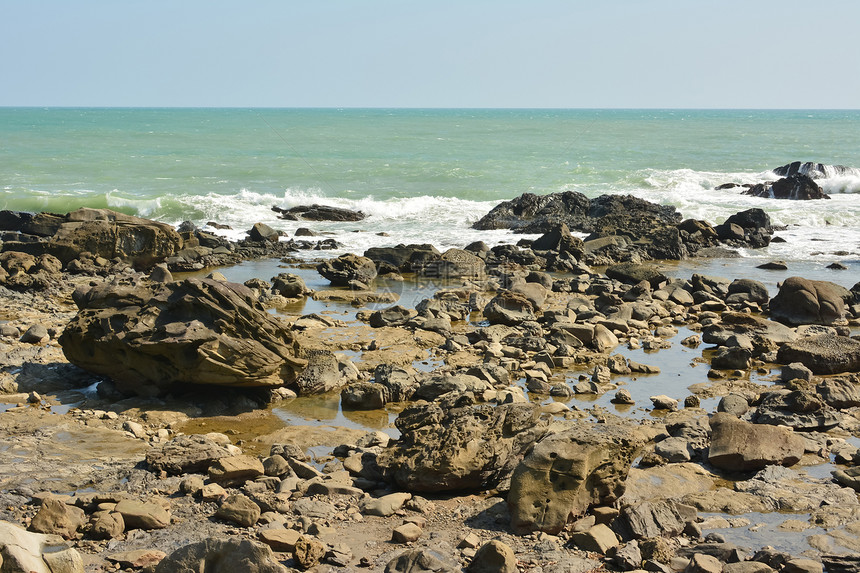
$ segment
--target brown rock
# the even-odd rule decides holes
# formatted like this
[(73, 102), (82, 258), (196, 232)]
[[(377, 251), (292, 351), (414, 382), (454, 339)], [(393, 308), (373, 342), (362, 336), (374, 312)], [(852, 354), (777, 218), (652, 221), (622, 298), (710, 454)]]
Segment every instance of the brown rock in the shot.
[(755, 471), (771, 464), (790, 466), (798, 462), (804, 453), (804, 440), (787, 428), (760, 424), (752, 424), (741, 420), (730, 414), (717, 412), (711, 419), (712, 438), (707, 461), (717, 467), (730, 471)]

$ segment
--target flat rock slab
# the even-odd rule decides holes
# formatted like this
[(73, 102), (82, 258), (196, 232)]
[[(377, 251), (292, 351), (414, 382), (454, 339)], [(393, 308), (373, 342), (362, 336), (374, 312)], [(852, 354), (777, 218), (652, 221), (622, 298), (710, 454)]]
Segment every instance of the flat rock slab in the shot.
[(823, 334), (816, 336), (806, 337), (783, 345), (778, 351), (777, 359), (780, 363), (787, 364), (798, 362), (810, 369), (815, 374), (820, 375), (860, 371), (860, 341), (850, 338), (833, 334)]
[(721, 469), (742, 472), (759, 470), (769, 465), (774, 464), (790, 466), (798, 462), (803, 455), (805, 444), (803, 438), (787, 428), (745, 422), (728, 413), (717, 413), (711, 420), (712, 435), (708, 459), (709, 463)]

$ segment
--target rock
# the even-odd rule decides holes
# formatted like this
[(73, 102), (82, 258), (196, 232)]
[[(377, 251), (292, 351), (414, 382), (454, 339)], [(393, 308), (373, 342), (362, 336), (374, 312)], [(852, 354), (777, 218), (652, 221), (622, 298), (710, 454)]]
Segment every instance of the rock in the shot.
[(384, 517), (388, 517), (392, 515), (402, 508), (405, 503), (413, 496), (409, 493), (394, 493), (378, 498), (370, 498), (363, 501), (361, 505), (361, 510), (364, 514)]
[(258, 458), (245, 455), (236, 455), (219, 458), (209, 468), (209, 477), (212, 481), (221, 485), (240, 485), (261, 476), (265, 473), (262, 462)]
[(307, 366), (296, 380), (299, 395), (311, 395), (324, 393), (341, 388), (350, 381), (348, 368), (347, 363), (341, 364), (331, 351), (325, 350), (306, 351)]
[(789, 265), (784, 261), (774, 260), (776, 261), (770, 261), (757, 266), (756, 268), (767, 270), (787, 270)]
[(112, 539), (118, 537), (124, 533), (125, 529), (125, 523), (121, 513), (113, 511), (104, 511), (94, 513), (91, 520), (91, 528), (90, 535), (97, 539)]
[(583, 515), (589, 506), (610, 504), (624, 493), (624, 482), (641, 439), (631, 428), (612, 425), (578, 423), (570, 429), (549, 435), (537, 442), (513, 473), (508, 500), (512, 529), (521, 533), (540, 531), (556, 534), (563, 529), (571, 517)]
[(343, 222), (354, 222), (364, 220), (365, 214), (359, 211), (336, 207), (316, 204), (307, 206), (298, 206), (287, 209), (280, 208), (276, 206), (271, 207), (273, 211), (280, 213), (280, 218), (292, 220), (328, 221)]
[(184, 546), (170, 554), (156, 566), (155, 573), (193, 572), (198, 573), (235, 573), (240, 571), (244, 573), (287, 573), (287, 569), (279, 563), (269, 546), (253, 541), (227, 538), (223, 539), (210, 538), (205, 540)]
[(258, 536), (260, 540), (272, 548), (273, 551), (291, 553), (295, 550), (295, 546), (298, 540), (302, 535), (300, 532), (292, 529), (282, 529), (264, 529), (258, 532)]
[(720, 399), (717, 409), (718, 412), (725, 412), (739, 418), (749, 410), (749, 403), (744, 397), (737, 394), (728, 394)]
[(721, 321), (705, 328), (701, 339), (706, 343), (727, 346), (731, 344), (733, 338), (737, 341), (741, 337), (745, 337), (752, 343), (753, 349), (757, 352), (763, 352), (774, 350), (779, 345), (796, 340), (798, 337), (794, 330), (780, 323), (758, 317), (753, 315), (736, 312), (722, 312)]
[(424, 492), (492, 489), (506, 483), (526, 449), (545, 432), (547, 421), (540, 418), (539, 406), (525, 403), (514, 403), (495, 406), (484, 404), (443, 410), (438, 404), (418, 404), (403, 409), (395, 422), (402, 435), (395, 443), (380, 454), (377, 461), (380, 467), (384, 468), (386, 477), (405, 490), (413, 492)]
[(829, 334), (815, 336), (807, 337), (782, 345), (777, 354), (777, 361), (783, 364), (801, 363), (817, 375), (835, 374), (845, 372), (860, 372), (860, 341), (847, 337)]
[(39, 214), (53, 218), (51, 222), (41, 227), (39, 232), (46, 240), (36, 242), (8, 241), (3, 246), (4, 250), (25, 252), (35, 256), (49, 254), (55, 257), (65, 265), (78, 258), (85, 252), (110, 261), (117, 257), (139, 269), (147, 269), (180, 251), (183, 246), (183, 239), (171, 225), (131, 216), (105, 209), (82, 208), (64, 215)]
[(812, 178), (804, 174), (796, 173), (785, 177), (771, 183), (763, 183), (757, 184), (745, 190), (742, 194), (759, 197), (777, 199), (802, 200), (831, 199)]
[(830, 378), (822, 381), (816, 388), (816, 392), (824, 401), (827, 405), (840, 410), (860, 406), (860, 387), (852, 381), (840, 378)]
[(71, 548), (58, 536), (27, 532), (19, 526), (0, 520), (0, 566), (4, 572), (17, 573), (84, 573), (83, 559), (75, 549)]
[(66, 539), (71, 539), (75, 537), (78, 529), (82, 527), (86, 520), (85, 514), (80, 508), (69, 505), (55, 498), (48, 497), (43, 500), (39, 510), (31, 521), (29, 529), (34, 532), (61, 536)]
[(275, 293), (287, 298), (299, 298), (312, 293), (300, 276), (290, 273), (282, 273), (272, 278), (272, 291)]
[(793, 558), (786, 562), (784, 567), (782, 570), (783, 573), (823, 573), (823, 566), (821, 562), (805, 558)]
[(705, 554), (697, 553), (694, 554), (686, 568), (684, 569), (684, 573), (723, 573), (723, 565), (721, 561), (715, 557)]
[(280, 233), (264, 223), (258, 222), (247, 232), (250, 240), (256, 242), (278, 242), (280, 235)]
[(813, 324), (830, 325), (844, 318), (846, 302), (853, 298), (847, 289), (829, 281), (814, 281), (798, 277), (790, 277), (783, 282), (778, 293), (769, 303), (769, 310), (772, 317), (776, 320), (791, 325)]
[(600, 553), (605, 555), (611, 549), (618, 545), (618, 539), (614, 532), (605, 524), (598, 524), (583, 532), (575, 532), (571, 534), (571, 542), (578, 548), (582, 550)]
[(440, 259), (442, 255), (432, 244), (411, 244), (409, 245), (399, 245), (395, 247), (375, 247), (368, 249), (364, 252), (364, 256), (370, 259), (379, 267), (384, 264), (387, 264), (401, 272), (413, 272), (413, 264), (419, 267), (423, 266), (424, 261)]
[(231, 455), (227, 449), (207, 437), (197, 434), (181, 435), (162, 445), (153, 446), (146, 454), (146, 462), (150, 470), (154, 472), (159, 472), (163, 471), (171, 475), (180, 475), (188, 473), (208, 473), (209, 466), (219, 459)]
[(355, 281), (367, 285), (376, 278), (377, 274), (376, 266), (370, 258), (347, 253), (342, 255), (335, 259), (331, 259), (324, 261), (317, 266), (317, 271), (333, 285), (338, 286), (350, 286), (350, 283)]
[(769, 293), (767, 287), (761, 282), (750, 279), (736, 279), (728, 286), (728, 295), (726, 298), (726, 303), (733, 304), (744, 302), (752, 302), (760, 304), (768, 302), (769, 298)]
[(606, 275), (611, 278), (615, 279), (627, 284), (634, 285), (644, 280), (648, 282), (652, 289), (658, 289), (668, 281), (668, 277), (651, 265), (632, 263), (621, 263), (606, 268)]
[(421, 550), (415, 549), (403, 553), (388, 562), (384, 570), (385, 573), (453, 573), (456, 571), (461, 571), (460, 567), (445, 562), (443, 556), (426, 549)]
[(229, 521), (243, 527), (250, 527), (256, 524), (261, 514), (261, 510), (259, 506), (246, 496), (242, 494), (234, 494), (227, 497), (216, 512), (216, 516), (224, 520)]
[[(773, 231), (770, 218), (764, 210), (757, 208), (753, 208), (732, 215), (722, 224), (715, 227), (720, 239), (725, 240), (731, 245), (748, 246), (752, 248), (763, 248), (769, 244)], [(736, 238), (725, 233), (733, 225), (740, 229), (742, 236)]]
[(780, 381), (787, 382), (797, 379), (803, 380), (809, 382), (812, 380), (813, 372), (808, 368), (799, 362), (793, 363), (781, 366)]
[(293, 554), (296, 561), (301, 569), (307, 570), (319, 564), (325, 556), (327, 549), (326, 545), (313, 537), (303, 536), (297, 540)]
[(785, 428), (745, 422), (725, 413), (717, 413), (711, 418), (712, 438), (707, 460), (716, 467), (730, 471), (743, 472), (759, 470), (771, 464), (790, 466), (798, 462), (804, 453), (804, 442), (801, 437)]
[(678, 400), (670, 397), (666, 395), (658, 395), (656, 396), (651, 396), (650, 399), (653, 405), (655, 410), (663, 410), (674, 411), (678, 409)]
[(624, 508), (622, 515), (629, 530), (635, 539), (646, 539), (667, 536), (677, 536), (683, 531), (687, 523), (695, 521), (697, 511), (692, 507), (670, 500), (646, 501)]
[(491, 324), (502, 324), (510, 326), (515, 326), (525, 321), (534, 321), (536, 318), (534, 312), (535, 309), (533, 303), (524, 294), (516, 293), (509, 291), (502, 291), (489, 301), (483, 310), (483, 314)]
[(846, 174), (851, 175), (856, 174), (857, 170), (853, 168), (840, 165), (827, 165), (815, 162), (804, 162), (796, 161), (773, 169), (773, 172), (777, 175), (785, 177), (794, 175), (799, 173), (807, 175), (813, 179), (817, 179)]
[(750, 349), (734, 346), (732, 347), (719, 347), (712, 357), (711, 363), (712, 367), (716, 369), (733, 370), (737, 369), (744, 370), (749, 368), (750, 362), (752, 355)]
[(146, 502), (130, 499), (125, 499), (116, 504), (114, 511), (121, 514), (126, 527), (126, 529), (142, 529), (146, 530), (155, 529), (162, 529), (170, 525), (171, 517), (169, 510), (157, 503), (151, 502)]
[(499, 540), (491, 540), (479, 548), (466, 570), (469, 573), (517, 573), (517, 560), (512, 548)]
[(154, 567), (167, 556), (163, 551), (143, 549), (110, 554), (106, 556), (107, 560), (117, 564), (121, 567), (136, 569), (142, 569), (148, 567)]
[(41, 344), (46, 342), (51, 338), (46, 328), (42, 325), (37, 324), (29, 327), (25, 333), (20, 337), (20, 342), (31, 344)]
[(374, 328), (379, 328), (389, 326), (401, 326), (407, 323), (410, 319), (414, 317), (416, 313), (412, 310), (398, 305), (375, 311), (370, 315), (369, 322), (370, 326)]
[(149, 395), (168, 391), (177, 383), (210, 384), (230, 386), (279, 386), (293, 382), (306, 363), (296, 356), (296, 345), (292, 334), (274, 317), (265, 311), (254, 299), (250, 290), (242, 285), (205, 279), (188, 279), (171, 283), (137, 287), (106, 284), (96, 286), (77, 297), (79, 311), (66, 327), (59, 341), (68, 360), (83, 369), (110, 377), (121, 391)]
[(423, 532), (422, 528), (414, 523), (407, 523), (395, 528), (392, 533), (392, 542), (402, 544), (417, 541), (421, 536)]
[(594, 325), (594, 335), (592, 341), (592, 345), (597, 352), (605, 353), (610, 352), (619, 345), (619, 341), (615, 334), (603, 325), (601, 324)]

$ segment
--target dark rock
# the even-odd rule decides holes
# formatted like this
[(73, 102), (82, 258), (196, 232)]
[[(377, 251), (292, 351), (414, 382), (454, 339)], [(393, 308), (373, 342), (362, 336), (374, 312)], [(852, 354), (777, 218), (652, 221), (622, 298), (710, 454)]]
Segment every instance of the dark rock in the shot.
[(306, 285), (303, 279), (298, 275), (290, 273), (282, 273), (272, 278), (272, 291), (287, 298), (297, 298), (305, 296), (312, 292)]
[(765, 198), (799, 200), (831, 199), (809, 176), (802, 174), (795, 174), (788, 177), (780, 179), (772, 183), (762, 183), (755, 185), (742, 193), (748, 195)]
[(397, 305), (391, 307), (373, 312), (370, 316), (369, 321), (370, 326), (375, 328), (397, 326), (401, 326), (407, 323), (415, 314), (413, 310)]
[(363, 220), (365, 218), (365, 214), (361, 212), (348, 209), (329, 206), (314, 204), (309, 206), (298, 206), (287, 209), (284, 209), (273, 205), (272, 210), (280, 214), (281, 218), (291, 220), (330, 221), (341, 222), (351, 222)]
[(668, 281), (668, 277), (653, 266), (644, 264), (628, 263), (621, 263), (606, 268), (606, 275), (611, 278), (618, 280), (624, 283), (634, 285), (643, 281), (647, 281), (653, 289), (658, 289), (662, 285)]
[(775, 174), (782, 177), (787, 177), (799, 174), (806, 175), (813, 179), (818, 179), (836, 175), (851, 174), (857, 175), (857, 169), (840, 165), (829, 165), (813, 162), (804, 162), (797, 161), (772, 169)]
[(447, 562), (444, 556), (428, 549), (412, 549), (401, 554), (387, 563), (383, 573), (453, 573), (462, 569), (458, 566)]
[(524, 321), (532, 321), (536, 319), (533, 303), (523, 294), (510, 291), (502, 291), (489, 301), (483, 310), (483, 314), (491, 324), (503, 324), (511, 326), (518, 325)]
[(275, 242), (279, 241), (280, 233), (264, 223), (258, 222), (247, 232), (250, 240), (257, 242), (263, 242), (268, 241)]
[(347, 253), (342, 255), (335, 259), (331, 259), (324, 261), (317, 266), (317, 270), (322, 276), (330, 281), (332, 285), (339, 286), (349, 286), (351, 281), (358, 281), (366, 285), (370, 283), (377, 275), (376, 267), (372, 260), (366, 257), (356, 255)]
[(174, 283), (132, 286), (103, 284), (77, 294), (76, 301), (80, 310), (66, 327), (59, 341), (68, 360), (86, 370), (111, 377), (121, 391), (149, 395), (166, 392), (176, 383), (211, 384), (226, 386), (279, 386), (294, 382), (306, 362), (296, 357), (297, 347), (292, 335), (283, 325), (256, 302), (250, 289), (238, 284), (207, 279), (188, 279)]
[(770, 302), (768, 307), (771, 315), (774, 319), (791, 325), (810, 324), (820, 324), (825, 325), (832, 324), (844, 318), (847, 302), (853, 299), (852, 295), (847, 289), (829, 281), (815, 281), (797, 277), (790, 277), (783, 282), (778, 293)]
[(413, 268), (413, 263), (421, 264), (425, 261), (430, 260), (436, 260), (441, 257), (441, 253), (431, 244), (418, 244), (402, 245), (403, 244), (392, 247), (375, 247), (368, 249), (364, 252), (364, 256), (370, 259), (378, 266), (384, 263), (391, 265), (400, 272), (412, 272)]
[(750, 279), (736, 279), (728, 286), (728, 295), (725, 301), (730, 304), (742, 302), (752, 302), (760, 304), (768, 302), (769, 298), (769, 293), (766, 286), (761, 282)]
[(631, 533), (633, 538), (640, 539), (679, 535), (684, 529), (687, 523), (694, 522), (697, 515), (695, 508), (670, 500), (661, 501), (647, 501), (631, 506), (626, 507), (622, 512), (626, 527)]
[(758, 264), (756, 268), (767, 270), (788, 270), (788, 265), (783, 261), (770, 261), (759, 265)]

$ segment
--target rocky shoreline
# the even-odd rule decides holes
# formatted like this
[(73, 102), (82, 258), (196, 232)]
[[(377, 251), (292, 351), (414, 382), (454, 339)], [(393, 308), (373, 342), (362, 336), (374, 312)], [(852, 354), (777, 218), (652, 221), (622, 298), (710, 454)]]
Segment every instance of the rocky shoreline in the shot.
[[(716, 227), (625, 196), (588, 199), (569, 193), (541, 197), (526, 195), (501, 205), (476, 225), (525, 229), (542, 237), (496, 247), (474, 244), (440, 253), (432, 245), (407, 245), (321, 259), (315, 269), (332, 287), (312, 292), (295, 272), (230, 284), (219, 272), (176, 280), (173, 275), (258, 258), (288, 258), (298, 248), (325, 250), (330, 242), (281, 239), (275, 230), (257, 224), (245, 242), (233, 243), (185, 223), (180, 229), (99, 209), (61, 215), (0, 212), (0, 354), (0, 528), (1, 571), (432, 571), (624, 571), (751, 572), (854, 571), (860, 566), (860, 448), (860, 340), (860, 282), (852, 288), (796, 277), (784, 280), (774, 297), (757, 281), (694, 274), (690, 279), (670, 279), (647, 261), (765, 246), (775, 232), (763, 211), (751, 209)], [(632, 380), (659, 372), (660, 352), (677, 344), (700, 349), (709, 372), (684, 395), (653, 394), (645, 405), (630, 395)], [(273, 406), (318, 398), (338, 403), (345, 416), (382, 416), (381, 431), (331, 425), (273, 423)], [(731, 541), (734, 531), (756, 532), (775, 514), (780, 518), (772, 539), (795, 538), (797, 547), (750, 546)], [(412, 307), (397, 305), (395, 291), (375, 287), (414, 279), (434, 283), (434, 293)], [(648, 409), (642, 418), (571, 404), (572, 398), (610, 394), (614, 403)], [(352, 305), (354, 320), (334, 313), (295, 314), (288, 309), (306, 297)], [(619, 350), (645, 348), (654, 364), (635, 363)], [(700, 407), (703, 400), (716, 400), (714, 411)]]

